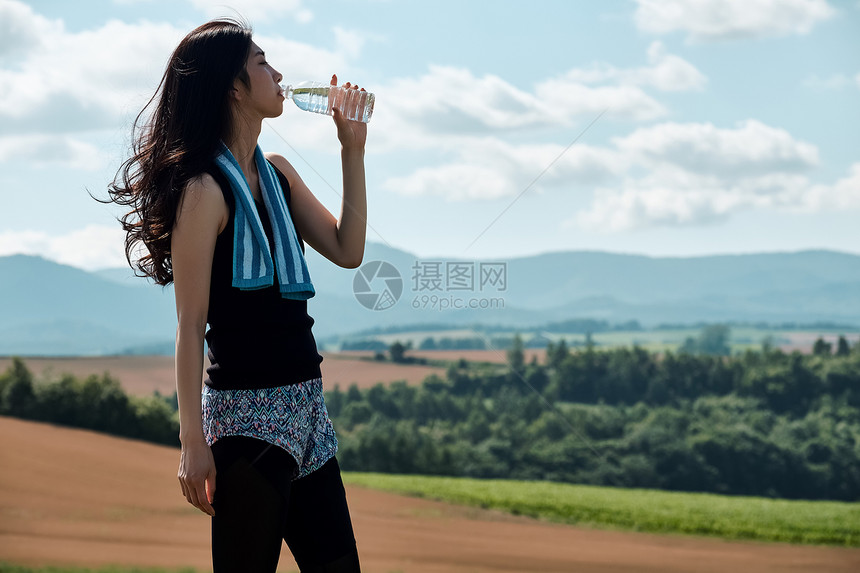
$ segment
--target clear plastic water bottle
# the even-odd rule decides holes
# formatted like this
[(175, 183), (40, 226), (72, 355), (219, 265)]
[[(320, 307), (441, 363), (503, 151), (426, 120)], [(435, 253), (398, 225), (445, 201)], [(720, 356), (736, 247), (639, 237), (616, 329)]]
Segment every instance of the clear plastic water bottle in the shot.
[(311, 81), (305, 81), (295, 86), (280, 84), (286, 98), (291, 99), (300, 109), (316, 113), (331, 115), (333, 106), (342, 110), (344, 117), (354, 121), (369, 122), (372, 114), (375, 101), (374, 93)]

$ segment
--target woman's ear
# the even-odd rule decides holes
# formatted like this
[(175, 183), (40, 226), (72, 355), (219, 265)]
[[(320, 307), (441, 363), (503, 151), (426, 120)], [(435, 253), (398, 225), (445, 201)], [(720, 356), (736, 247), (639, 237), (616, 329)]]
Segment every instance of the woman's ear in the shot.
[(233, 86), (230, 90), (230, 96), (233, 100), (237, 101), (241, 100), (244, 94), (245, 90), (244, 84), (239, 80), (237, 78), (234, 82)]

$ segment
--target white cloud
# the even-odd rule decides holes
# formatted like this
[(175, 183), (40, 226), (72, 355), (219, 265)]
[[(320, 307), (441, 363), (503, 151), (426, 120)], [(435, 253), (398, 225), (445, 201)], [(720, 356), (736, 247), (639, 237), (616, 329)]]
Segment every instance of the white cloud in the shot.
[[(667, 123), (637, 130), (628, 136), (612, 139), (618, 151), (632, 167), (616, 186), (602, 186), (595, 191), (592, 204), (566, 221), (567, 225), (579, 225), (591, 231), (615, 232), (657, 227), (713, 224), (741, 211), (764, 208), (810, 211), (831, 208), (837, 205), (860, 207), (860, 166), (853, 170), (851, 176), (832, 185), (813, 185), (805, 174), (819, 164), (816, 146), (795, 139), (786, 131), (770, 127), (756, 120), (746, 120), (733, 129), (718, 128), (710, 124), (685, 124)], [(644, 170), (645, 175), (634, 175), (636, 169)]]
[(374, 147), (383, 151), (409, 149), (443, 152), (455, 158), (440, 166), (416, 170), (411, 174), (390, 178), (383, 186), (393, 192), (410, 195), (440, 195), (451, 201), (489, 199), (516, 195), (558, 157), (557, 162), (542, 175), (535, 191), (558, 185), (590, 185), (624, 173), (630, 163), (616, 150), (577, 145), (558, 158), (564, 147), (560, 145), (510, 144), (497, 138), (504, 135), (570, 127), (581, 128), (604, 111), (607, 117), (638, 121), (655, 119), (668, 111), (639, 86), (648, 86), (667, 91), (701, 89), (707, 80), (693, 65), (666, 52), (661, 42), (653, 42), (648, 50), (648, 66), (630, 69), (618, 69), (602, 63), (583, 69), (575, 68), (562, 75), (541, 81), (529, 92), (493, 75), (476, 76), (467, 69), (432, 65), (426, 74), (415, 78), (401, 78), (379, 89), (378, 98), (386, 103), (374, 115)]
[(145, 22), (132, 25), (113, 20), (96, 29), (77, 33), (61, 32), (43, 37), (41, 46), (29, 52), (18, 66), (0, 68), (0, 129), (6, 133), (84, 131), (116, 126), (123, 117), (132, 115), (141, 108), (158, 83), (168, 56), (184, 33), (170, 25)]
[(665, 161), (693, 172), (719, 175), (748, 176), (783, 171), (794, 172), (818, 165), (818, 152), (815, 146), (795, 139), (785, 130), (773, 128), (753, 119), (749, 119), (739, 123), (736, 129), (721, 129), (710, 123), (665, 123), (646, 128), (639, 128), (628, 136), (612, 139), (619, 150), (634, 157), (644, 165), (652, 167)]
[(374, 88), (380, 105), (374, 116), (376, 149), (437, 149), (441, 146), (451, 147), (451, 136), (479, 136), (579, 126), (605, 111), (605, 118), (632, 121), (650, 121), (666, 115), (669, 111), (642, 88), (652, 88), (662, 91), (701, 90), (708, 80), (694, 65), (679, 57), (668, 53), (660, 42), (652, 42), (647, 51), (648, 65), (629, 69), (616, 68), (606, 63), (596, 63), (588, 67), (570, 69), (565, 73), (538, 81), (531, 90), (514, 85), (499, 76), (488, 74), (479, 77), (466, 68), (432, 65), (423, 75), (396, 79), (388, 84)]
[(589, 208), (575, 214), (566, 224), (577, 224), (588, 230), (607, 233), (659, 227), (700, 226), (724, 221), (731, 215), (744, 210), (775, 207), (794, 208), (804, 203), (803, 190), (809, 185), (805, 176), (774, 173), (757, 177), (742, 178), (734, 180), (695, 173), (665, 165), (640, 179), (626, 178), (619, 189), (600, 188), (595, 191), (594, 200)]
[(106, 159), (97, 147), (75, 139), (67, 135), (26, 134), (26, 135), (0, 136), (0, 163), (17, 162), (24, 162), (34, 166), (53, 165), (60, 165), (70, 168), (85, 170), (96, 170), (104, 166)]
[(574, 222), (588, 231), (608, 233), (660, 226), (698, 226), (724, 218), (732, 201), (731, 196), (718, 190), (704, 189), (683, 192), (670, 187), (657, 187), (655, 188), (627, 188), (621, 191), (606, 189), (597, 189), (593, 203), (589, 209), (578, 213), (572, 221), (564, 222), (568, 226)]
[(686, 31), (690, 40), (705, 41), (768, 37), (809, 33), (816, 24), (832, 17), (836, 11), (824, 0), (746, 0), (742, 2), (737, 0), (636, 0), (638, 5), (635, 17), (638, 28), (652, 33), (663, 34), (675, 31)]
[(377, 150), (410, 149), (434, 149), (459, 144), (458, 136), (470, 137), (538, 129), (555, 129), (582, 125), (583, 119), (589, 119), (606, 110), (606, 118), (634, 120), (650, 120), (666, 114), (665, 108), (638, 87), (630, 85), (591, 86), (563, 77), (548, 79), (538, 84), (532, 92), (523, 90), (494, 75), (475, 76), (468, 69), (443, 66), (431, 66), (428, 72), (416, 78), (402, 78), (373, 90), (377, 93), (378, 108), (374, 113), (375, 143)]
[(419, 169), (406, 176), (390, 178), (383, 184), (384, 188), (403, 195), (435, 195), (444, 197), (447, 201), (491, 200), (503, 197), (513, 197), (521, 192), (540, 176), (530, 191), (539, 193), (547, 187), (572, 186), (588, 186), (622, 174), (626, 168), (625, 159), (616, 151), (583, 145), (575, 145), (566, 151), (564, 146), (552, 144), (539, 145), (529, 144), (514, 145), (491, 138), (471, 138), (461, 143), (462, 147), (457, 161), (436, 167)]
[(708, 79), (692, 64), (680, 57), (667, 53), (663, 44), (655, 40), (648, 48), (648, 60), (650, 65), (631, 69), (620, 69), (605, 63), (595, 63), (591, 67), (570, 70), (565, 77), (570, 80), (583, 83), (603, 83), (609, 81), (614, 81), (624, 85), (640, 85), (651, 86), (663, 91), (675, 91), (702, 90)]
[(302, 8), (302, 0), (189, 0), (192, 6), (201, 11), (208, 17), (212, 18), (225, 16), (232, 17), (240, 16), (248, 20), (253, 26), (254, 20), (266, 20), (282, 16), (290, 16), (299, 23), (307, 23), (313, 19), (313, 14), (308, 8)]
[(840, 179), (832, 185), (814, 185), (808, 192), (804, 194), (802, 208), (806, 210), (860, 210), (860, 162), (852, 164), (847, 176)]
[(439, 167), (419, 169), (408, 175), (390, 178), (383, 186), (390, 191), (407, 195), (437, 195), (450, 201), (487, 200), (515, 196), (540, 175), (538, 182), (530, 192), (539, 193), (548, 188), (587, 189), (597, 188), (592, 205), (570, 221), (595, 230), (616, 231), (665, 225), (695, 225), (721, 220), (733, 213), (750, 208), (810, 206), (809, 182), (804, 174), (818, 165), (818, 149), (811, 144), (795, 139), (786, 131), (768, 126), (756, 120), (747, 120), (732, 128), (720, 128), (708, 123), (665, 123), (636, 130), (626, 137), (613, 138), (611, 147), (576, 144), (564, 153), (561, 145), (509, 144), (490, 137), (453, 138), (446, 148), (458, 158)]
[(63, 23), (58, 20), (50, 20), (34, 12), (30, 6), (13, 0), (0, 0), (0, 56), (6, 56), (26, 50), (37, 50), (43, 47), (43, 40), (63, 32)]
[(405, 177), (398, 177), (387, 180), (383, 187), (396, 193), (409, 196), (426, 195), (435, 195), (444, 197), (447, 201), (470, 200), (490, 200), (511, 195), (517, 191), (510, 180), (497, 170), (485, 166), (460, 163), (428, 168), (422, 168)]
[(537, 87), (537, 93), (540, 99), (570, 124), (573, 116), (594, 115), (606, 110), (608, 117), (634, 121), (644, 121), (656, 119), (667, 114), (667, 109), (637, 86), (631, 85), (605, 86), (590, 87), (564, 76), (541, 82)]
[(405, 121), (417, 128), (433, 132), (478, 133), (501, 129), (516, 129), (520, 127), (551, 124), (556, 114), (533, 94), (524, 91), (493, 75), (475, 77), (468, 69), (443, 66), (431, 66), (428, 72), (417, 78), (403, 78), (395, 80), (390, 85), (380, 87), (378, 95), (387, 102), (397, 122)]
[(462, 154), (466, 162), (490, 165), (497, 168), (500, 164), (511, 179), (515, 180), (519, 188), (541, 174), (540, 185), (545, 186), (564, 184), (579, 184), (600, 182), (624, 173), (630, 164), (623, 155), (613, 150), (584, 144), (575, 144), (569, 147), (555, 144), (511, 144), (488, 138), (481, 142), (473, 141)]
[(119, 224), (112, 226), (91, 225), (60, 235), (51, 235), (42, 231), (10, 231), (0, 232), (0, 256), (19, 254), (38, 255), (51, 260), (89, 270), (127, 266), (124, 250), (125, 235)]
[(857, 84), (857, 87), (860, 88), (860, 73), (858, 73), (855, 77), (854, 79), (856, 84)]
[[(106, 129), (116, 129), (118, 125), (130, 123), (156, 89), (170, 54), (188, 31), (168, 24), (143, 21), (132, 24), (111, 20), (97, 28), (76, 32), (65, 31), (61, 22), (49, 21), (22, 3), (9, 0), (0, 0), (0, 29), (7, 26), (15, 30), (18, 38), (33, 37), (39, 40), (27, 45), (27, 53), (13, 61), (3, 61), (0, 70), (0, 132), (5, 134), (81, 132)], [(350, 57), (356, 56), (361, 47), (361, 37), (353, 32), (339, 30), (340, 45), (326, 49), (277, 38), (255, 38), (270, 55), (270, 60), (287, 78), (314, 79), (321, 69), (345, 70)], [(0, 47), (7, 44), (5, 36), (0, 35)]]

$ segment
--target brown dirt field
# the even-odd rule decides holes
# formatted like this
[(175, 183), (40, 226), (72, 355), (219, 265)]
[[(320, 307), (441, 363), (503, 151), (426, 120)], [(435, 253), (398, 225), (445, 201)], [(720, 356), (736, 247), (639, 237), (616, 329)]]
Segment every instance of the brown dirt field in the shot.
[[(117, 356), (115, 357), (62, 357), (58, 358), (26, 357), (22, 358), (26, 366), (38, 378), (46, 374), (57, 376), (67, 373), (83, 378), (93, 374), (101, 375), (106, 371), (119, 380), (125, 391), (132, 395), (150, 395), (157, 389), (163, 394), (171, 395), (175, 390), (174, 369), (174, 361), (172, 356)], [(11, 364), (11, 358), (0, 358), (0, 371), (5, 371)]]
[[(57, 565), (101, 566), (111, 563), (130, 566), (194, 567), (211, 572), (209, 518), (185, 501), (176, 478), (179, 450), (87, 431), (0, 417), (0, 468), (0, 559), (36, 566)], [(713, 539), (583, 529), (365, 489), (348, 485), (346, 489), (365, 573), (434, 573), (545, 572), (621, 573), (640, 572), (846, 572), (860, 570), (860, 550), (854, 549), (722, 541)], [(296, 566), (284, 542), (279, 571), (296, 571)]]
[(361, 360), (339, 353), (330, 353), (320, 352), (325, 357), (321, 365), (325, 388), (333, 388), (335, 384), (339, 385), (341, 390), (346, 390), (350, 384), (355, 383), (362, 389), (371, 387), (379, 382), (387, 383), (399, 380), (406, 380), (409, 385), (418, 385), (428, 376), (434, 373), (444, 378), (446, 369), (440, 367), (421, 365), (399, 364)]
[[(162, 394), (169, 395), (175, 391), (174, 360), (172, 356), (121, 356), (117, 357), (93, 357), (27, 358), (23, 359), (29, 370), (39, 377), (46, 372), (56, 375), (67, 373), (82, 377), (107, 371), (120, 380), (122, 386), (129, 394), (138, 396), (151, 395), (157, 388)], [(410, 384), (418, 385), (430, 374), (435, 373), (444, 377), (445, 369), (421, 365), (404, 365), (361, 360), (338, 353), (321, 352), (324, 358), (321, 367), (325, 388), (331, 390), (337, 383), (343, 391), (354, 382), (362, 389), (370, 387), (379, 382), (387, 383), (398, 380), (405, 380)], [(11, 358), (0, 356), (0, 372), (5, 372), (12, 362)]]
[[(779, 348), (786, 353), (790, 353), (796, 350), (804, 354), (811, 354), (814, 344), (819, 337), (825, 341), (832, 343), (834, 353), (838, 345), (839, 334), (810, 332), (790, 332), (785, 335), (791, 342), (786, 344), (779, 345)], [(854, 345), (857, 341), (857, 337), (856, 333), (851, 333), (845, 337), (850, 345)]]

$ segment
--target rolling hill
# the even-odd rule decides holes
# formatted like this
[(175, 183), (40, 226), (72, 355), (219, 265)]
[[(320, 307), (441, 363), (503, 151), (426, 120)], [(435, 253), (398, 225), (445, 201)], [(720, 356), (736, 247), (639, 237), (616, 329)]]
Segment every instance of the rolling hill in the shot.
[[(645, 328), (664, 323), (743, 321), (860, 324), (860, 256), (827, 250), (692, 257), (656, 257), (589, 251), (558, 252), (492, 261), (446, 258), (425, 259), (378, 243), (367, 243), (364, 262), (387, 261), (399, 270), (403, 292), (393, 307), (373, 311), (359, 304), (352, 291), (357, 270), (339, 268), (309, 248), (306, 259), (317, 293), (308, 303), (318, 340), (378, 326), (441, 322), (457, 325), (484, 324), (524, 328), (574, 318), (594, 318), (616, 323), (637, 319)], [(130, 269), (111, 269), (89, 272), (30, 255), (0, 256), (0, 354), (98, 355), (124, 352), (131, 348), (170, 352), (176, 323), (172, 289), (155, 286), (140, 278), (133, 278)], [(491, 285), (464, 290), (448, 290), (445, 285), (445, 263), (473, 264), (481, 262), (502, 262), (507, 267), (504, 290)], [(468, 308), (439, 310), (422, 302), (432, 295), (463, 300), (498, 298), (502, 308)], [(428, 263), (441, 262), (442, 280), (438, 291), (417, 288), (416, 261), (425, 277)], [(369, 283), (375, 293), (386, 287), (380, 278)]]

